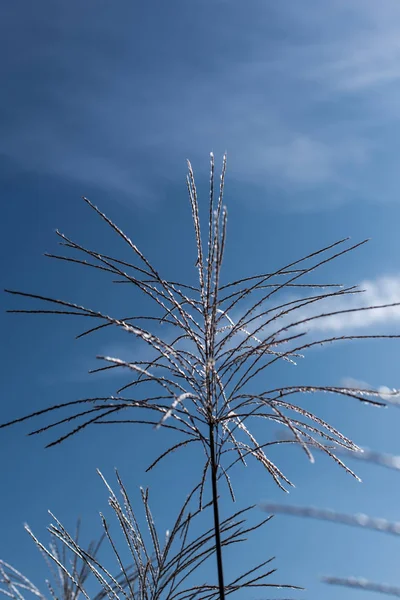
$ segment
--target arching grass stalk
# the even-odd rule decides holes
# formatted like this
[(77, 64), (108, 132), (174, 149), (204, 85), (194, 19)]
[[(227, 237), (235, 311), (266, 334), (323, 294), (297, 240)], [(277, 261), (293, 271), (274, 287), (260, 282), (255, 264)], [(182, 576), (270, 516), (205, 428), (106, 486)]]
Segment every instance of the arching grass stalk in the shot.
[[(309, 349), (337, 342), (399, 338), (398, 334), (341, 335), (324, 337), (307, 331), (306, 327), (332, 316), (384, 308), (377, 306), (318, 311), (318, 305), (362, 293), (357, 287), (309, 280), (309, 276), (331, 262), (362, 246), (365, 241), (350, 245), (348, 239), (342, 239), (267, 272), (224, 283), (222, 269), (227, 233), (227, 211), (223, 203), (226, 168), (225, 156), (218, 188), (215, 184), (214, 158), (211, 154), (210, 185), (205, 243), (203, 239), (197, 192), (192, 168), (189, 162), (187, 184), (193, 220), (196, 249), (197, 282), (184, 283), (165, 279), (130, 238), (87, 198), (82, 199), (122, 241), (132, 254), (131, 262), (85, 247), (58, 231), (61, 246), (71, 252), (71, 256), (48, 254), (51, 259), (98, 270), (111, 277), (121, 290), (128, 286), (145, 296), (155, 310), (151, 315), (110, 315), (97, 308), (90, 308), (70, 301), (8, 289), (8, 294), (42, 302), (42, 308), (9, 311), (16, 313), (54, 314), (88, 319), (90, 324), (78, 338), (112, 327), (125, 331), (150, 350), (152, 359), (127, 361), (115, 356), (97, 356), (104, 364), (93, 372), (126, 369), (132, 374), (132, 380), (111, 396), (84, 398), (45, 408), (0, 426), (4, 427), (52, 412), (68, 409), (69, 414), (34, 430), (31, 434), (51, 432), (58, 427), (71, 425), (71, 429), (49, 442), (48, 447), (58, 444), (91, 425), (114, 423), (135, 423), (167, 428), (173, 437), (172, 445), (149, 466), (149, 470), (173, 451), (191, 444), (201, 445), (204, 455), (204, 466), (199, 478), (198, 496), (201, 508), (208, 475), (211, 485), (219, 597), (223, 600), (226, 590), (223, 574), (219, 482), (224, 481), (234, 498), (229, 471), (239, 462), (245, 465), (249, 456), (257, 460), (283, 491), (293, 484), (267, 455), (268, 446), (279, 443), (298, 443), (308, 458), (313, 461), (312, 449), (316, 448), (326, 453), (352, 476), (357, 477), (332, 450), (332, 445), (353, 452), (359, 449), (355, 443), (321, 418), (291, 400), (294, 396), (326, 393), (377, 406), (385, 406), (377, 392), (354, 388), (302, 385), (267, 386), (266, 371), (279, 362), (294, 364)], [(254, 421), (276, 423), (288, 430), (294, 440), (258, 440), (251, 426)], [(140, 408), (143, 418), (135, 416)], [(259, 390), (253, 392), (257, 379)], [(317, 306), (314, 314), (308, 312)]]
[[(83, 597), (87, 600), (179, 600), (219, 600), (219, 586), (195, 583), (193, 574), (214, 555), (214, 527), (204, 529), (197, 521), (204, 515), (202, 509), (190, 510), (190, 500), (199, 489), (194, 489), (178, 510), (177, 518), (169, 530), (160, 534), (150, 508), (148, 490), (141, 489), (141, 506), (144, 519), (139, 515), (118, 473), (117, 477), (119, 493), (115, 493), (100, 472), (98, 472), (109, 492), (109, 504), (122, 536), (118, 537), (108, 519), (100, 512), (103, 534), (98, 544), (90, 544), (88, 549), (79, 542), (79, 535), (72, 536), (53, 514), (53, 522), (48, 529), (52, 540), (48, 548), (38, 539), (28, 526), (24, 526), (45, 558), (56, 585), (46, 581), (52, 600), (79, 600)], [(250, 570), (235, 574), (235, 578), (226, 585), (226, 594), (246, 589), (300, 589), (295, 586), (269, 583), (269, 579), (276, 571), (271, 565), (275, 558), (271, 557), (258, 564)], [(220, 543), (223, 548), (245, 541), (248, 535), (268, 522), (272, 517), (265, 517), (252, 526), (247, 524), (247, 516), (254, 507), (250, 506), (231, 515), (219, 523)], [(27, 593), (46, 600), (46, 596), (31, 582), (18, 571), (3, 561), (0, 561), (0, 593), (17, 600), (24, 600)], [(118, 575), (114, 575), (112, 569), (97, 555), (102, 541), (108, 546), (110, 553), (109, 561), (118, 564)], [(100, 590), (94, 595), (90, 594), (86, 583), (90, 576)], [(204, 505), (204, 511), (209, 511), (213, 503), (209, 502)], [(147, 526), (142, 526), (143, 519)]]

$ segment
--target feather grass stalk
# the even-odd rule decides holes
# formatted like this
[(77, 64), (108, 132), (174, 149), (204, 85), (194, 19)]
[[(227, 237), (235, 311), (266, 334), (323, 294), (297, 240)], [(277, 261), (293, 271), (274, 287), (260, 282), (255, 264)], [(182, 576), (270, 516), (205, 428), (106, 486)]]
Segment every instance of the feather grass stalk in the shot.
[[(91, 425), (114, 423), (134, 423), (166, 428), (183, 437), (157, 459), (150, 468), (168, 456), (171, 451), (193, 443), (200, 445), (205, 457), (203, 473), (199, 481), (199, 498), (201, 504), (208, 475), (211, 483), (219, 598), (223, 600), (226, 592), (223, 570), (219, 492), (220, 480), (225, 481), (233, 495), (229, 472), (238, 461), (245, 464), (248, 457), (255, 458), (283, 491), (293, 484), (267, 454), (266, 447), (279, 442), (258, 440), (252, 430), (253, 421), (271, 421), (289, 430), (308, 458), (313, 461), (312, 449), (323, 451), (352, 476), (357, 477), (331, 449), (332, 444), (352, 452), (359, 450), (355, 443), (325, 421), (293, 401), (294, 396), (323, 393), (342, 396), (374, 406), (385, 406), (378, 393), (371, 390), (339, 387), (298, 385), (273, 388), (265, 387), (265, 373), (278, 361), (293, 364), (310, 349), (335, 343), (376, 339), (398, 339), (400, 334), (346, 335), (316, 338), (305, 329), (315, 322), (335, 315), (387, 308), (398, 304), (325, 311), (317, 308), (322, 303), (361, 293), (357, 287), (309, 280), (310, 275), (362, 246), (367, 240), (351, 245), (347, 237), (264, 273), (244, 277), (224, 283), (222, 268), (227, 236), (227, 210), (223, 203), (226, 169), (225, 156), (218, 186), (215, 181), (215, 163), (211, 154), (208, 220), (203, 234), (197, 190), (192, 165), (188, 163), (187, 186), (193, 221), (196, 252), (195, 261), (198, 278), (196, 285), (165, 279), (132, 240), (88, 198), (82, 199), (126, 246), (132, 254), (131, 261), (119, 259), (86, 247), (57, 230), (60, 246), (72, 254), (47, 254), (51, 259), (101, 271), (116, 283), (130, 285), (154, 307), (154, 314), (116, 316), (66, 300), (14, 290), (6, 290), (9, 294), (41, 303), (41, 308), (11, 309), (13, 313), (54, 314), (88, 320), (90, 324), (79, 334), (78, 339), (112, 327), (124, 331), (152, 352), (153, 359), (129, 362), (114, 356), (97, 356), (103, 364), (97, 371), (126, 369), (133, 377), (111, 397), (85, 398), (42, 409), (0, 425), (5, 427), (47, 414), (69, 409), (69, 414), (32, 431), (31, 435), (51, 432), (60, 426), (71, 425), (69, 431), (54, 438), (46, 447), (61, 443)], [(290, 300), (284, 295), (295, 291), (299, 297)], [(250, 392), (257, 379), (260, 387), (257, 393)], [(314, 307), (315, 313), (305, 318), (304, 311)], [(144, 410), (144, 418), (136, 418), (139, 409)]]
[[(111, 600), (192, 600), (201, 599), (216, 600), (219, 596), (218, 586), (194, 583), (192, 574), (214, 554), (214, 528), (203, 529), (196, 523), (203, 511), (198, 507), (192, 512), (190, 505), (197, 488), (192, 491), (180, 508), (172, 528), (161, 536), (156, 526), (150, 507), (148, 490), (141, 489), (142, 520), (136, 513), (120, 476), (116, 471), (119, 495), (116, 494), (99, 471), (101, 477), (109, 493), (109, 503), (121, 534), (118, 538), (108, 520), (100, 513), (103, 531), (100, 543), (91, 545), (86, 549), (80, 544), (78, 535), (71, 536), (59, 520), (50, 513), (54, 521), (48, 528), (52, 541), (49, 548), (45, 547), (32, 532), (29, 527), (25, 527), (46, 560), (57, 584), (57, 593), (47, 581), (50, 594), (53, 599), (77, 600), (82, 596), (87, 600), (91, 598), (85, 583), (90, 575), (96, 580), (100, 590), (91, 600), (102, 600), (107, 597)], [(245, 589), (302, 589), (295, 586), (268, 582), (275, 571), (271, 566), (274, 556), (258, 564), (253, 568), (238, 575), (225, 587), (226, 595)], [(220, 522), (220, 537), (222, 548), (243, 542), (251, 532), (269, 522), (270, 516), (251, 526), (247, 524), (247, 516), (254, 507), (250, 506), (236, 512)], [(29, 592), (42, 600), (46, 598), (29, 580), (8, 564), (0, 560), (0, 574), (5, 588), (0, 590), (4, 594), (17, 600), (24, 600), (24, 593)], [(119, 576), (112, 576), (112, 569), (97, 557), (102, 540), (108, 543), (111, 555), (119, 568)], [(203, 508), (209, 511), (213, 502), (208, 502)], [(144, 529), (140, 523), (143, 519), (147, 525)]]

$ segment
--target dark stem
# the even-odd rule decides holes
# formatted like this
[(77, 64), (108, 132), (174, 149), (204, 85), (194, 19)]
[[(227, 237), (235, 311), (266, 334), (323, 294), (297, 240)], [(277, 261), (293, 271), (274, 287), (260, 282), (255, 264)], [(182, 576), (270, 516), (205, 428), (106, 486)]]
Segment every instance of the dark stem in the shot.
[(217, 563), (218, 580), (220, 600), (225, 600), (225, 592), (222, 557), (222, 549), (220, 531), (219, 507), (217, 483), (218, 466), (216, 462), (214, 428), (214, 424), (210, 422), (209, 429), (210, 459), (212, 490), (212, 498), (214, 521), (214, 525), (215, 543)]

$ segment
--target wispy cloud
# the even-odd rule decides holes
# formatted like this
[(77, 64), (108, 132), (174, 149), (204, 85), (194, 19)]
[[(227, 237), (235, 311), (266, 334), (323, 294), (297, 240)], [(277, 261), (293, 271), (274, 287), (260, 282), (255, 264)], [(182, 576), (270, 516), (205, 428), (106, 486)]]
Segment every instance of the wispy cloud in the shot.
[[(44, 7), (40, 18), (30, 11), (9, 10), (3, 42), (8, 46), (11, 61), (6, 75), (10, 83), (2, 99), (5, 117), (0, 151), (26, 167), (132, 195), (138, 199), (155, 199), (160, 187), (180, 173), (184, 159), (202, 157), (212, 148), (216, 153), (228, 150), (232, 172), (237, 180), (278, 191), (286, 206), (301, 209), (295, 192), (310, 191), (308, 204), (319, 204), (322, 193), (325, 205), (362, 197), (374, 202), (394, 198), (399, 176), (394, 157), (399, 138), (398, 111), (400, 92), (400, 12), (397, 2), (389, 0), (383, 6), (367, 0), (333, 0), (330, 4), (307, 0), (300, 6), (286, 1), (272, 8), (270, 3), (255, 1), (244, 14), (242, 1), (232, 0), (227, 11), (225, 4), (205, 0), (191, 3), (190, 11), (183, 1), (176, 2), (176, 12), (142, 7), (137, 15), (127, 3), (112, 9), (112, 17), (105, 3), (97, 13), (73, 1), (59, 14), (48, 1), (48, 12)], [(30, 52), (19, 52), (22, 39)], [(382, 123), (390, 123), (390, 129), (383, 131)], [(16, 26), (22, 35), (13, 36)], [(216, 40), (210, 49), (208, 39)]]
[[(341, 41), (335, 40), (325, 46), (324, 56), (319, 66), (314, 72), (332, 89), (348, 92), (363, 92), (389, 84), (398, 84), (400, 80), (400, 63), (399, 24), (400, 12), (398, 3), (393, 1), (389, 0), (382, 9), (375, 2), (350, 2), (347, 7), (353, 15), (354, 30), (346, 33)], [(344, 8), (343, 3), (338, 3), (339, 7)], [(343, 17), (347, 14), (343, 10)]]

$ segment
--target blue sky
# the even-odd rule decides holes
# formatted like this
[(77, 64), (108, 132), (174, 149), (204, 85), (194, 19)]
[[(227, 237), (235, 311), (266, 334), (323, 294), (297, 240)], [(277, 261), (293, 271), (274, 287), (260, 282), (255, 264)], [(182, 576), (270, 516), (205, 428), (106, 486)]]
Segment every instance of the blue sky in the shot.
[[(321, 279), (360, 284), (368, 291), (358, 305), (400, 302), (399, 179), (400, 101), (400, 6), (397, 1), (337, 0), (330, 1), (208, 0), (127, 2), (41, 0), (40, 4), (14, 0), (0, 6), (0, 67), (2, 90), (0, 97), (1, 279), (4, 287), (54, 295), (117, 313), (131, 301), (100, 277), (42, 258), (43, 252), (57, 251), (55, 227), (90, 246), (114, 253), (125, 251), (79, 199), (85, 194), (118, 222), (168, 278), (193, 278), (195, 254), (185, 182), (185, 160), (190, 157), (206, 204), (208, 156), (212, 149), (219, 160), (228, 151), (226, 198), (230, 217), (224, 279), (271, 269), (349, 234), (355, 242), (370, 236), (371, 243), (326, 268)], [(188, 471), (187, 457), (174, 457), (149, 478), (143, 470), (166, 441), (154, 431), (110, 429), (109, 435), (95, 429), (46, 451), (43, 438), (25, 438), (26, 426), (1, 431), (2, 478), (0, 555), (40, 583), (46, 570), (22, 527), (24, 520), (44, 540), (48, 507), (71, 528), (80, 513), (89, 536), (98, 526), (98, 511), (105, 508), (107, 496), (94, 470), (98, 466), (111, 481), (113, 466), (118, 466), (135, 494), (137, 485), (154, 485), (155, 514), (166, 529), (174, 503), (157, 489), (174, 485), (184, 495), (186, 478), (174, 484), (170, 469)], [(74, 342), (80, 323), (60, 319), (7, 315), (4, 309), (25, 304), (1, 295), (2, 422), (47, 405), (116, 389), (116, 379), (87, 376), (99, 353), (117, 354), (131, 351), (124, 340), (101, 337)], [(308, 592), (298, 597), (334, 599), (338, 591), (318, 583), (319, 574), (360, 575), (400, 585), (396, 580), (398, 540), (376, 534), (278, 516), (254, 541), (253, 554), (277, 555), (278, 580), (307, 586)], [(315, 505), (399, 519), (397, 474), (353, 462), (364, 481), (360, 486), (320, 456), (312, 466), (295, 450), (274, 451), (273, 457), (298, 485), (288, 499), (251, 468), (240, 476), (239, 501), (277, 500)], [(398, 341), (351, 344), (315, 351), (286, 376), (291, 380), (337, 385), (348, 377), (375, 386), (398, 387)], [(400, 455), (397, 431), (400, 415), (394, 407), (381, 412), (344, 399), (318, 398), (308, 404), (361, 445)], [(400, 310), (393, 310), (324, 321), (324, 332), (400, 332)], [(339, 590), (342, 598), (357, 597), (357, 592)], [(147, 306), (135, 297), (135, 311)]]

